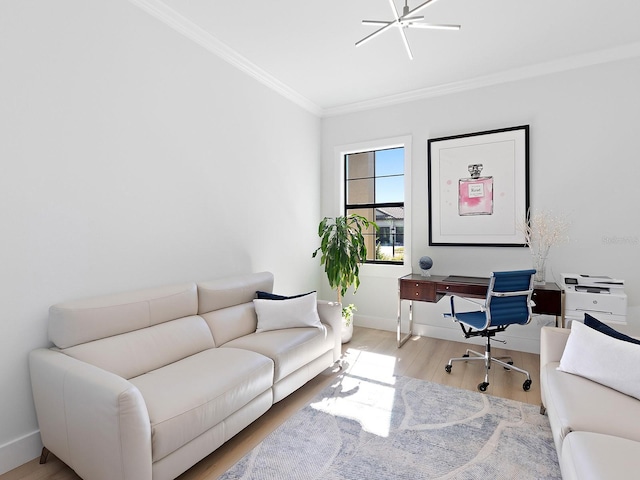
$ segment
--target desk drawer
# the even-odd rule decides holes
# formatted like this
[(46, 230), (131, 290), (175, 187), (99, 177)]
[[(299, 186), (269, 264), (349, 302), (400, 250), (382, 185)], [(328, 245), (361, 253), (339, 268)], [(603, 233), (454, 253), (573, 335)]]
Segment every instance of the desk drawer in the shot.
[(432, 302), (436, 302), (436, 291), (435, 284), (406, 280), (400, 282), (400, 299)]
[(438, 288), (438, 293), (471, 297), (486, 298), (488, 286), (486, 285), (463, 284), (455, 283), (441, 283)]

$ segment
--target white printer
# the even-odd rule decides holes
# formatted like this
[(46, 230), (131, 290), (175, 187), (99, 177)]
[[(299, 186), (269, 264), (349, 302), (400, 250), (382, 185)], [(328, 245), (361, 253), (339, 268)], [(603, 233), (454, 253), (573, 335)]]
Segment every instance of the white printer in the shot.
[(564, 310), (565, 326), (570, 327), (571, 321), (576, 320), (583, 322), (585, 312), (603, 322), (614, 326), (626, 324), (627, 302), (627, 296), (624, 290), (624, 281), (605, 276), (599, 276), (579, 274), (562, 274), (562, 288), (565, 295)]

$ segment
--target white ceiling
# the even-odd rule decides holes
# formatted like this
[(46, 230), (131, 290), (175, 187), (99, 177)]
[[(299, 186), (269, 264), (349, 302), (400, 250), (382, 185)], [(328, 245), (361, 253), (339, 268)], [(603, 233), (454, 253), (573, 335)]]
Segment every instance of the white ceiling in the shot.
[[(520, 78), (622, 58), (640, 56), (640, 0), (437, 0), (421, 11), (428, 23), (462, 24), (461, 31), (410, 29), (406, 31), (415, 59), (408, 60), (398, 29), (391, 29), (356, 49), (355, 43), (376, 28), (360, 25), (363, 19), (392, 20), (391, 0), (256, 0), (234, 1), (198, 0), (130, 0), (220, 56), (246, 71), (316, 114), (329, 115)], [(412, 9), (426, 0), (409, 0)], [(405, 0), (395, 0), (396, 8), (401, 11)]]

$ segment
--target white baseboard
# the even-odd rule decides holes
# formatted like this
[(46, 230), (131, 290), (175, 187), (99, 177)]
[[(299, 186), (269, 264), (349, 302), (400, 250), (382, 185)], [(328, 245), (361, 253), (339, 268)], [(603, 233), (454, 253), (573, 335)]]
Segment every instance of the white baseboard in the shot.
[[(459, 327), (453, 323), (448, 326), (438, 326), (414, 323), (413, 332), (416, 335), (437, 338), (452, 341), (467, 343), (478, 345), (484, 345), (487, 341), (479, 337), (465, 339)], [(540, 354), (540, 341), (539, 336), (531, 338), (512, 334), (517, 332), (517, 325), (512, 330), (508, 330), (500, 335), (500, 340), (504, 340), (508, 343), (504, 344), (496, 342), (495, 347), (500, 348), (537, 354)], [(354, 317), (354, 325), (363, 327), (396, 332), (397, 319), (392, 320), (378, 317), (361, 316), (356, 314)], [(406, 320), (403, 324), (403, 329), (407, 328)], [(405, 329), (402, 333), (406, 333)]]
[(16, 468), (40, 456), (43, 447), (40, 436), (39, 429), (10, 442), (0, 445), (0, 475)]

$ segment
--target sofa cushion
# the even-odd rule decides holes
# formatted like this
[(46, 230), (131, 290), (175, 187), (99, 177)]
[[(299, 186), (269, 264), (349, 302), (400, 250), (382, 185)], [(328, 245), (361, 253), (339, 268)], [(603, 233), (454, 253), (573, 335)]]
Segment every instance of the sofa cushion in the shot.
[(275, 362), (274, 384), (317, 358), (334, 347), (334, 336), (329, 334), (328, 327), (323, 325), (322, 328), (300, 328), (266, 331), (268, 332), (257, 333), (239, 338), (222, 345), (223, 348), (238, 348), (254, 351), (271, 358)]
[(640, 442), (612, 436), (587, 432), (572, 432), (565, 437), (560, 463), (563, 480), (612, 479), (637, 478), (639, 464), (638, 459), (640, 455)]
[(577, 375), (568, 374), (557, 369), (559, 362), (552, 362), (542, 368), (540, 377), (541, 387), (544, 391), (544, 402), (558, 451), (562, 450), (562, 443), (566, 435), (572, 431), (584, 431), (614, 435), (640, 442), (640, 403), (637, 399)]
[(127, 379), (141, 375), (205, 350), (214, 347), (213, 337), (205, 321), (202, 317), (194, 315), (139, 330), (78, 345), (61, 350), (65, 354), (101, 368)]
[(210, 429), (263, 393), (271, 388), (273, 377), (273, 360), (252, 351), (227, 348), (225, 349), (210, 349), (130, 380), (140, 391), (146, 403), (151, 424), (152, 440), (152, 454), (154, 462), (164, 457)]
[(604, 334), (579, 322), (574, 322), (558, 368), (565, 372), (579, 375), (634, 397), (640, 400), (640, 369), (634, 368), (625, 368), (625, 366), (634, 366), (640, 364), (640, 345), (630, 343)]
[(255, 309), (252, 302), (241, 304), (202, 314), (201, 315), (206, 321), (213, 336), (216, 346), (219, 346), (232, 340), (255, 332), (257, 327), (257, 319)]
[(64, 348), (98, 339), (133, 331), (172, 320), (197, 314), (198, 304), (197, 290), (194, 282), (176, 285), (128, 292), (61, 303), (49, 308), (49, 339), (59, 348)]
[(314, 327), (321, 328), (321, 324), (317, 309), (317, 294), (313, 292), (306, 295), (277, 301), (261, 299), (252, 300), (254, 305), (257, 317), (257, 324), (256, 333), (274, 330), (301, 327)]
[(198, 293), (198, 313), (202, 314), (246, 303), (250, 303), (255, 297), (256, 290), (272, 292), (274, 279), (273, 274), (269, 272), (261, 272), (202, 282), (197, 283)]

